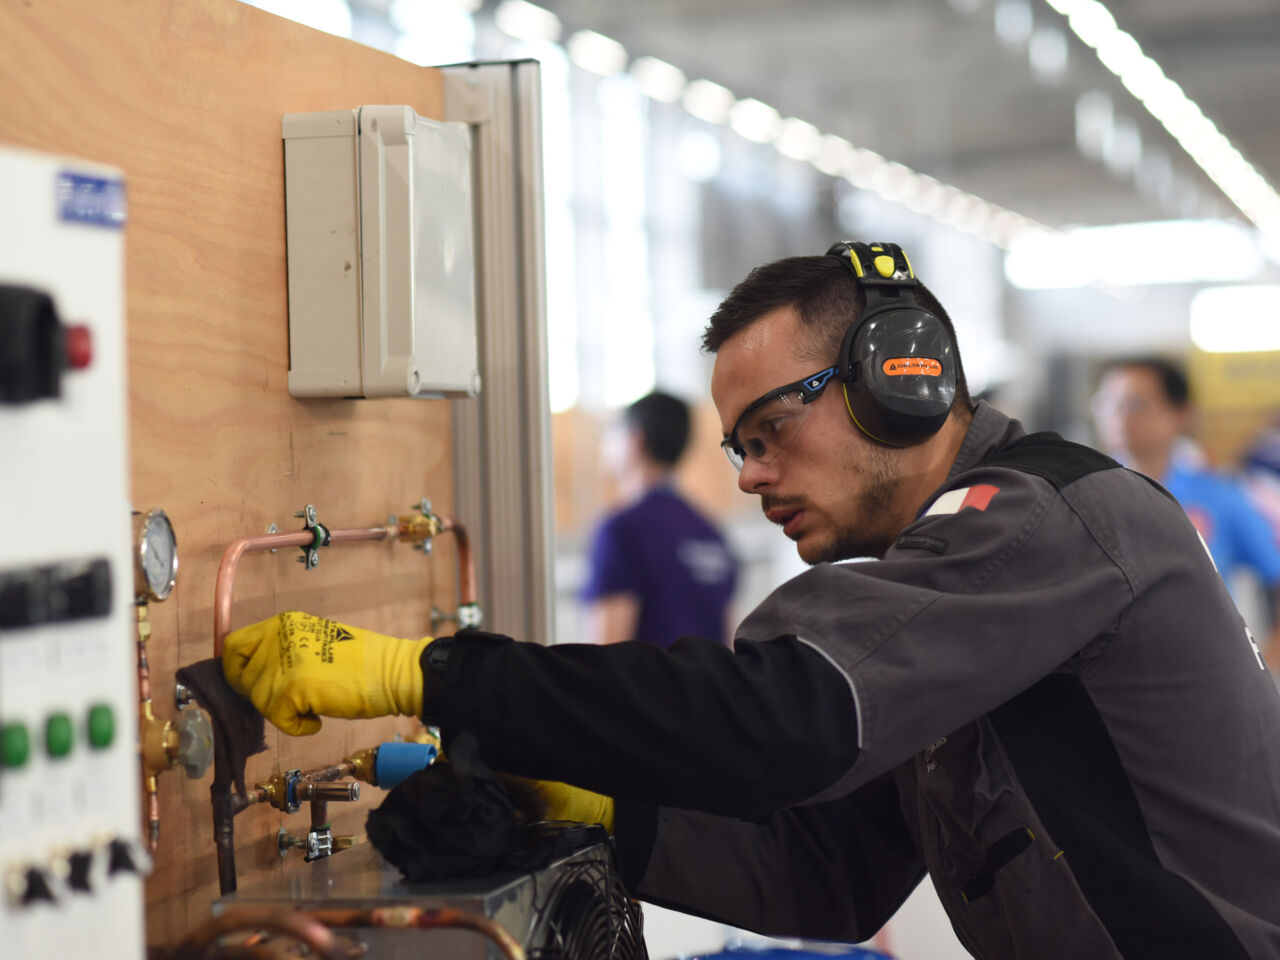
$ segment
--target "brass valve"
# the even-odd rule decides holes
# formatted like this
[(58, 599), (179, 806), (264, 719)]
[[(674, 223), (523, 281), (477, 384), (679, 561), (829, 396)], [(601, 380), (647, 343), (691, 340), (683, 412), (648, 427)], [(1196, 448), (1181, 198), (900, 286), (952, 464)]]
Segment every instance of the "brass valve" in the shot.
[(360, 788), (358, 783), (350, 781), (335, 782), (304, 780), (299, 769), (277, 772), (270, 780), (255, 783), (255, 788), (264, 794), (265, 802), (285, 813), (294, 813), (298, 811), (302, 803), (317, 801), (348, 802), (359, 800)]
[(172, 721), (163, 721), (151, 715), (144, 716), (140, 733), (143, 761), (148, 774), (153, 775), (177, 767), (183, 768), (188, 778), (196, 779), (204, 775), (213, 760), (213, 734), (211, 721), (205, 710), (189, 705)]

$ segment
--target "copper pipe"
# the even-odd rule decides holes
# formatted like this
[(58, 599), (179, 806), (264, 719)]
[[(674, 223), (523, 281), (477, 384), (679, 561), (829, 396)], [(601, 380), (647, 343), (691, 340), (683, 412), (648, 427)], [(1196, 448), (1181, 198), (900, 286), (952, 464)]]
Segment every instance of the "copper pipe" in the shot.
[(340, 783), (331, 782), (300, 780), (295, 789), (296, 798), (300, 802), (310, 802), (314, 801), (327, 802), (331, 801), (335, 802), (354, 801), (358, 800), (360, 795), (360, 786), (358, 782), (352, 781)]
[(176, 946), (175, 955), (179, 957), (203, 955), (201, 951), (215, 943), (219, 937), (238, 931), (253, 931), (264, 930), (291, 937), (303, 944), (325, 960), (349, 960), (351, 954), (339, 945), (332, 931), (322, 923), (302, 912), (263, 907), (241, 906), (232, 908), (202, 924)]
[(477, 604), (476, 575), (467, 530), (461, 522), (451, 517), (441, 518), (441, 533), (453, 533), (457, 546), (457, 555), (459, 590), (459, 604)]
[(506, 929), (490, 918), (452, 908), (419, 908), (403, 906), (393, 906), (370, 909), (326, 909), (305, 911), (307, 915), (330, 927), (380, 927), (425, 929), (447, 927), (455, 927), (472, 929), (486, 936), (496, 944), (508, 960), (525, 960), (525, 951)]
[(310, 802), (310, 823), (311, 829), (317, 831), (322, 830), (328, 827), (327, 801), (323, 800), (314, 800)]
[(351, 763), (343, 761), (330, 766), (311, 771), (304, 771), (299, 776), (299, 781), (321, 782), (337, 780), (354, 774), (354, 767)]
[[(288, 533), (267, 534), (244, 537), (234, 541), (225, 549), (219, 565), (215, 588), (214, 619), (214, 656), (221, 657), (224, 637), (229, 631), (235, 576), (241, 557), (247, 552), (258, 552), (289, 546), (304, 547), (315, 543), (315, 536), (309, 529)], [(385, 540), (395, 535), (396, 527), (379, 527), (330, 530), (330, 543)]]
[(275, 947), (265, 944), (242, 944), (238, 945), (216, 947), (212, 957), (218, 960), (292, 960), (297, 955), (283, 946)]
[(217, 866), (220, 894), (224, 895), (234, 892), (237, 886), (234, 845), (234, 816), (256, 803), (268, 802), (267, 790), (257, 787), (250, 789), (243, 798), (233, 791), (219, 792), (212, 785), (210, 789)]
[[(149, 671), (149, 661), (147, 653), (146, 640), (140, 629), (137, 644), (137, 666), (140, 709), (144, 710), (148, 717), (151, 713), (151, 693)], [(140, 606), (139, 625), (145, 623), (150, 624)]]

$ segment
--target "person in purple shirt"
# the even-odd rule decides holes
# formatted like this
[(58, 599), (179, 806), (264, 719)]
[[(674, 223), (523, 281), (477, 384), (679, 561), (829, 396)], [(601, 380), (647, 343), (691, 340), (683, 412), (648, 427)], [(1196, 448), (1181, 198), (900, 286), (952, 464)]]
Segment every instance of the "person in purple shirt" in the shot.
[(1179, 501), (1204, 541), (1221, 575), (1228, 580), (1241, 567), (1252, 572), (1268, 594), (1271, 617), (1270, 640), (1258, 637), (1273, 668), (1280, 665), (1280, 545), (1270, 524), (1234, 477), (1209, 469), (1198, 454), (1178, 448), (1189, 426), (1191, 407), (1189, 385), (1185, 374), (1175, 365), (1159, 357), (1136, 357), (1111, 361), (1103, 372), (1093, 401), (1095, 419), (1103, 442), (1123, 463), (1158, 481)]
[(625, 505), (601, 521), (592, 540), (587, 581), (582, 593), (588, 612), (588, 641), (607, 644), (636, 639), (666, 648), (681, 636), (696, 635), (728, 642), (731, 635), (729, 608), (737, 576), (737, 563), (718, 529), (675, 491), (672, 473), (688, 441), (690, 418), (689, 407), (679, 398), (656, 391), (634, 402), (625, 411), (616, 466)]

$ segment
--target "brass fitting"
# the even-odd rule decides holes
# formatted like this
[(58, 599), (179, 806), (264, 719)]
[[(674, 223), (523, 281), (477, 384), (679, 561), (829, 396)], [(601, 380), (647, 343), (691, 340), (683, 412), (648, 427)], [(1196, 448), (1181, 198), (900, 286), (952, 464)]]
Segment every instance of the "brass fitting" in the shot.
[(375, 774), (377, 747), (371, 747), (359, 751), (345, 758), (343, 763), (352, 766), (352, 774), (356, 779), (376, 786)]
[(142, 757), (145, 771), (149, 775), (161, 773), (170, 769), (176, 762), (175, 758), (178, 750), (178, 733), (171, 721), (163, 721), (152, 715), (149, 701), (141, 725), (140, 736)]
[(440, 534), (442, 527), (439, 517), (429, 512), (425, 512), (397, 521), (397, 535), (398, 539), (412, 543), (421, 544)]
[(301, 772), (299, 768), (294, 770), (278, 772), (268, 780), (256, 783), (255, 788), (264, 792), (267, 803), (285, 813), (294, 813), (301, 807), (297, 799), (290, 797), (291, 792), (290, 787), (298, 781)]
[(437, 728), (431, 726), (423, 725), (418, 729), (404, 738), (407, 742), (432, 745), (436, 747), (438, 752), (442, 752), (442, 744)]
[(144, 703), (139, 733), (144, 772), (149, 777), (174, 768), (182, 767), (188, 778), (194, 779), (203, 776), (213, 760), (213, 735), (211, 721), (205, 711), (198, 707), (190, 706), (179, 712), (177, 720), (162, 721), (152, 714), (150, 700)]

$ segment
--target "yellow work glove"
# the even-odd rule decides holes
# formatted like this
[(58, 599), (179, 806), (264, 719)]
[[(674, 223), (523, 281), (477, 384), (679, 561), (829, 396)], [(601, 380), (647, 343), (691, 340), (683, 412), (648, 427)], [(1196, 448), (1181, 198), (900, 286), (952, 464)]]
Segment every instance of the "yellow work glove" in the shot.
[(602, 824), (611, 836), (614, 830), (614, 802), (612, 798), (561, 782), (528, 779), (506, 774), (500, 774), (515, 807), (531, 821), (548, 820), (569, 821), (588, 824)]
[(370, 718), (394, 714), (419, 716), (422, 709), (423, 675), (418, 658), (432, 638), (414, 641), (390, 637), (301, 612), (290, 611), (230, 633), (224, 642), (223, 667), (225, 677), (236, 691), (248, 697), (261, 714), (285, 733), (296, 736), (315, 734), (321, 727), (320, 715), (344, 718)]

